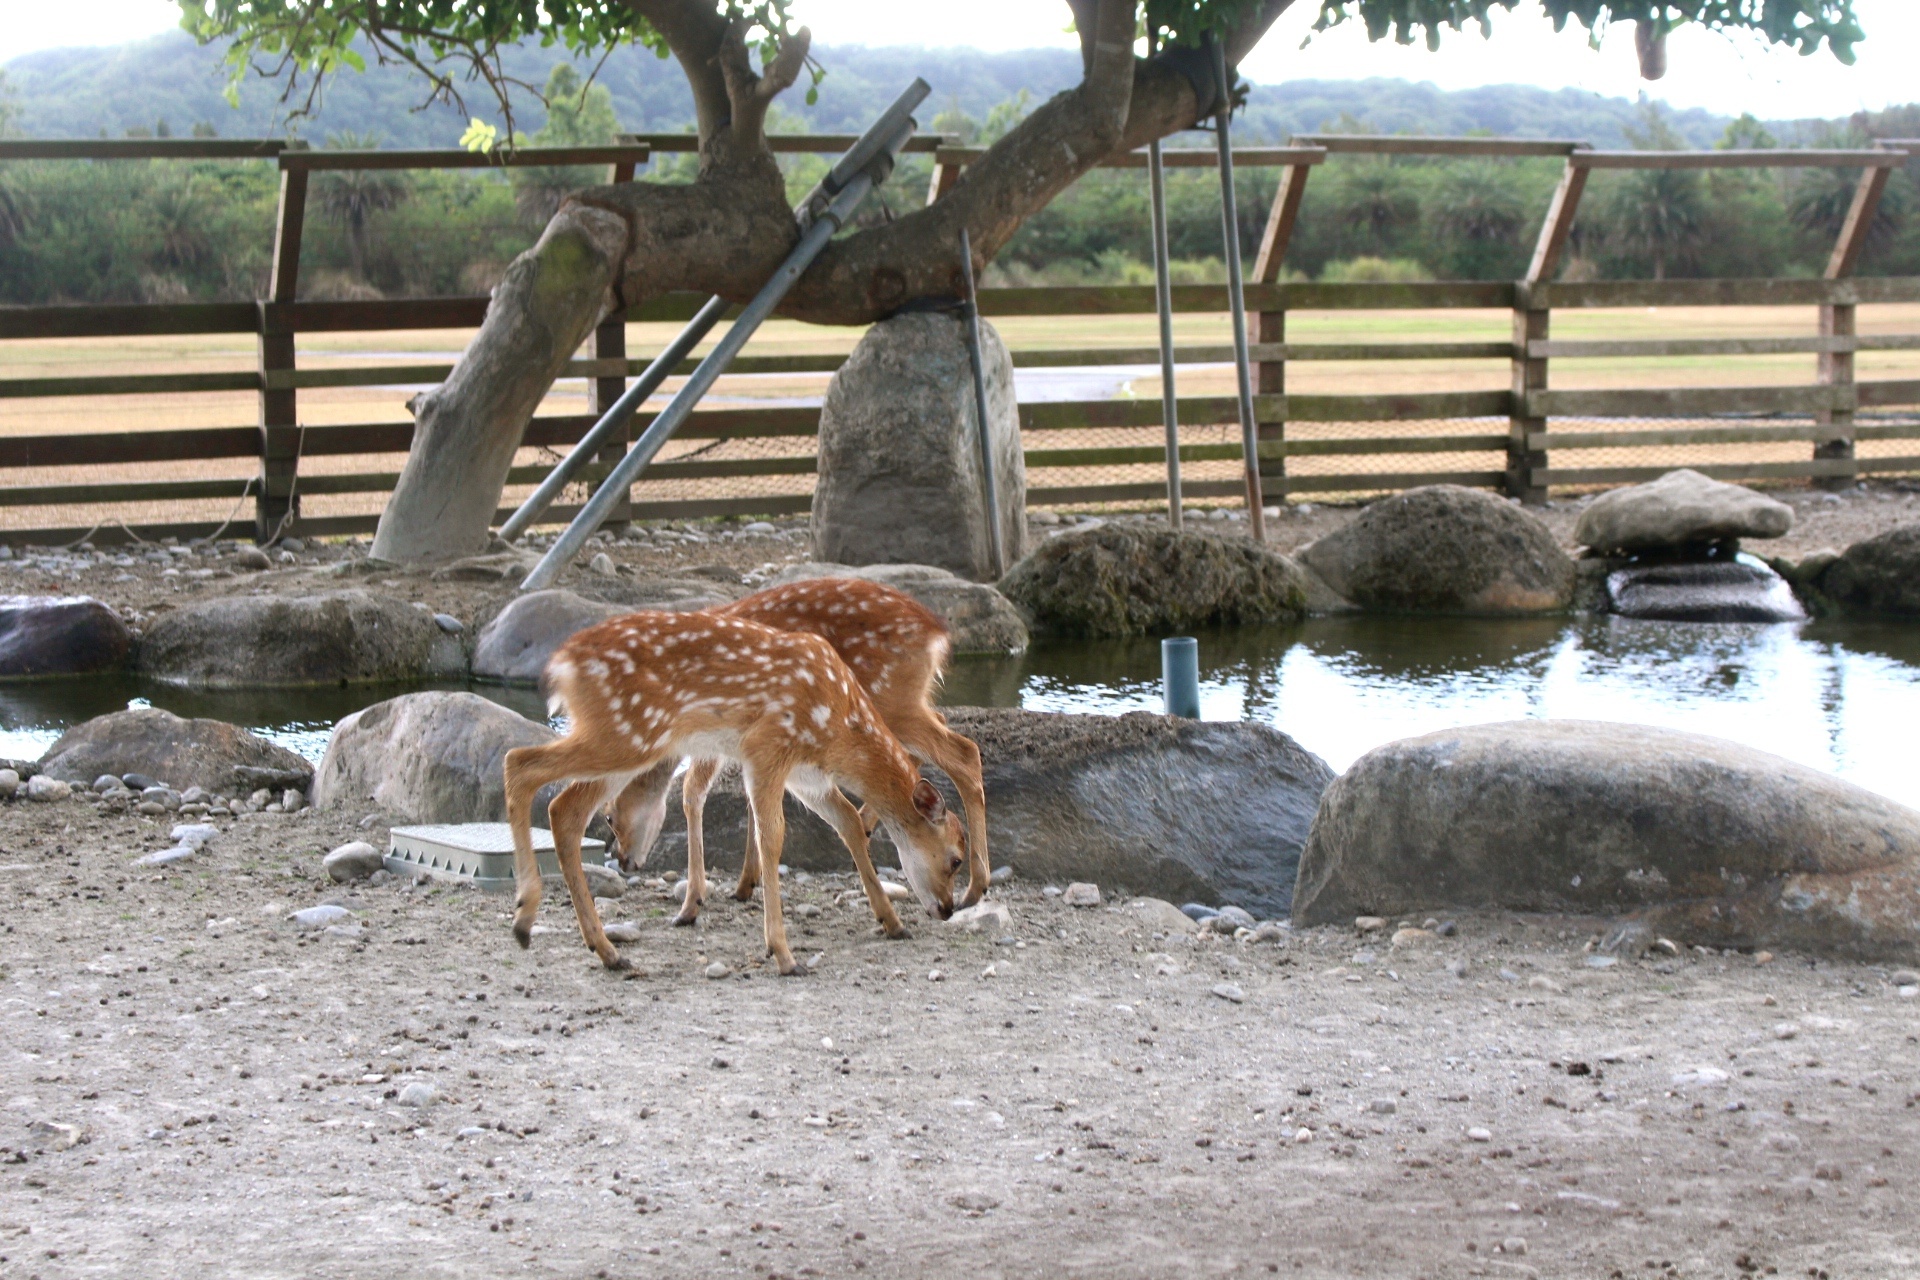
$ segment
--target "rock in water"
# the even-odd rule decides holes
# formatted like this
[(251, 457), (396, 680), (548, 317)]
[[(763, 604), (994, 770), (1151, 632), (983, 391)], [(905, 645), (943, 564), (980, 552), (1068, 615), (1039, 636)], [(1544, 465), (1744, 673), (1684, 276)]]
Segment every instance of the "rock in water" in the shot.
[(1613, 490), (1596, 498), (1581, 514), (1573, 538), (1602, 556), (1701, 551), (1712, 545), (1748, 538), (1778, 538), (1791, 530), (1795, 516), (1790, 506), (1744, 487), (1716, 481), (1689, 469), (1678, 469), (1651, 482)]
[(140, 674), (171, 684), (213, 688), (293, 687), (462, 677), (466, 672), (465, 652), (458, 638), (440, 631), (428, 614), (401, 601), (358, 590), (341, 590), (308, 597), (232, 596), (184, 606), (159, 617), (143, 636), (137, 664)]
[(550, 589), (517, 596), (479, 628), (471, 669), (475, 679), (511, 684), (537, 684), (546, 661), (565, 640), (578, 631), (615, 616), (639, 610), (687, 611), (706, 608), (731, 600), (741, 593), (709, 579), (673, 579), (629, 581), (615, 579), (594, 585), (597, 593), (611, 598), (593, 600), (569, 590)]
[(1386, 745), (1365, 755), (1327, 789), (1302, 856), (1294, 910), (1296, 924), (1321, 924), (1374, 912), (1402, 914), (1449, 906), (1594, 914), (1633, 910), (1652, 932), (1717, 946), (1785, 945), (1860, 958), (1907, 958), (1920, 953), (1920, 813), (1790, 761), (1723, 740), (1644, 726), (1574, 721), (1520, 721), (1450, 730)]
[(1687, 622), (1750, 622), (1767, 623), (1804, 620), (1806, 616), (1788, 583), (1769, 568), (1737, 559), (1628, 566), (1608, 574), (1607, 590), (1614, 613), (1633, 618)]
[(69, 675), (115, 670), (126, 666), (134, 637), (117, 613), (103, 603), (88, 597), (49, 597), (13, 596), (0, 598), (0, 678)]
[(990, 838), (995, 863), (1014, 866), (1023, 878), (1120, 886), (1177, 902), (1196, 898), (1239, 903), (1262, 916), (1282, 915), (1288, 910), (1299, 852), (1322, 792), (1334, 776), (1325, 763), (1276, 730), (1257, 724), (1185, 721), (1143, 713), (1114, 717), (1062, 715), (1005, 709), (947, 708), (950, 725), (979, 744), (984, 761)]
[[(975, 397), (963, 326), (953, 315), (919, 312), (898, 314), (871, 327), (830, 382), (820, 418), (818, 481), (812, 504), (813, 548), (818, 559), (841, 564), (911, 563), (939, 566), (971, 580), (988, 579), (992, 572)], [(1010, 357), (991, 324), (981, 326), (1000, 529), (1008, 564), (1026, 554), (1025, 475)]]
[(1883, 616), (1920, 617), (1920, 524), (1901, 527), (1852, 545), (1838, 557), (1825, 558), (1802, 577), (1823, 612), (1860, 617)]
[(1492, 494), (1453, 485), (1420, 487), (1371, 504), (1353, 521), (1298, 552), (1301, 559), (1342, 597), (1365, 609), (1392, 612), (1432, 612), (1477, 614), (1524, 614), (1562, 610), (1572, 601), (1574, 565), (1542, 521)]
[(1295, 621), (1306, 608), (1305, 577), (1290, 560), (1243, 539), (1130, 524), (1109, 523), (1052, 537), (1008, 573), (999, 586), (1041, 629), (1061, 634), (1109, 637), (1180, 631), (1206, 626)]
[[(335, 727), (311, 788), (312, 803), (319, 809), (379, 810), (414, 823), (496, 822), (505, 820), (502, 757), (511, 748), (551, 741), (554, 732), (474, 693), (430, 691), (405, 695), (372, 705), (341, 720)], [(535, 807), (544, 814), (544, 801)]]
[(568, 590), (550, 589), (517, 596), (480, 629), (474, 653), (472, 672), (475, 679), (520, 684), (536, 684), (550, 655), (572, 634), (624, 612), (619, 606), (590, 601)]
[(860, 577), (901, 591), (942, 618), (948, 626), (954, 653), (1019, 653), (1029, 647), (1028, 627), (1011, 601), (992, 585), (972, 582), (935, 566), (902, 564), (859, 567), (812, 562), (787, 567), (767, 585), (774, 586), (815, 578)]
[(164, 779), (175, 788), (200, 787), (212, 793), (233, 794), (270, 782), (304, 787), (312, 776), (312, 766), (303, 758), (235, 725), (211, 719), (184, 719), (159, 708), (137, 708), (97, 717), (69, 730), (48, 749), (39, 766), (41, 771), (71, 782), (85, 782), (103, 774)]

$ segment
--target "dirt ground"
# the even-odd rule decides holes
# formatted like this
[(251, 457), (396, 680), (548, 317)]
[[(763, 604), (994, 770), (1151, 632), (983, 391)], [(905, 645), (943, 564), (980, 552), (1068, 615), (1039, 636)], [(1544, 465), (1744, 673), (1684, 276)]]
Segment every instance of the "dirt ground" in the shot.
[[(1153, 935), (1130, 913), (1066, 907), (1028, 882), (995, 889), (1014, 921), (1004, 936), (965, 933), (907, 910), (911, 941), (879, 939), (847, 876), (787, 881), (796, 952), (820, 958), (808, 977), (781, 980), (762, 967), (758, 910), (721, 899), (691, 931), (668, 926), (666, 891), (638, 883), (607, 914), (639, 923), (631, 975), (602, 971), (580, 944), (564, 896), (549, 899), (530, 953), (512, 945), (505, 898), (453, 886), (332, 886), (319, 868), (323, 850), (353, 837), (384, 843), (385, 828), (357, 813), (241, 816), (189, 862), (142, 870), (133, 858), (169, 843), (156, 820), (23, 800), (0, 807), (0, 1276), (428, 1276), (1257, 1275), (1392, 1277), (1893, 1277), (1919, 1273), (1920, 1005), (1885, 969), (1783, 956), (1685, 954), (1592, 967), (1597, 921), (1462, 915), (1457, 934), (1393, 946), (1396, 928), (1306, 930), (1281, 945)], [(299, 931), (287, 914), (326, 901), (355, 913), (332, 934)]]
[[(487, 581), (395, 569), (372, 572), (342, 572), (366, 555), (367, 539), (304, 543), (296, 553), (275, 549), (272, 569), (259, 573), (239, 566), (237, 542), (190, 548), (129, 547), (55, 553), (25, 552), (0, 562), (0, 592), (27, 594), (87, 594), (113, 605), (138, 628), (162, 611), (194, 599), (234, 593), (306, 594), (355, 586), (395, 595), (477, 625), (514, 592), (519, 575)], [(758, 522), (718, 521), (636, 526), (635, 535), (602, 546), (626, 579), (692, 575), (755, 587), (786, 565), (812, 558), (804, 518)], [(1785, 538), (1748, 544), (1757, 554), (1798, 559), (1817, 549), (1839, 549), (1892, 528), (1920, 521), (1920, 482), (1873, 481), (1837, 495), (1798, 487), (1770, 491), (1796, 508), (1795, 529)], [(1292, 503), (1268, 523), (1268, 544), (1285, 553), (1327, 534), (1356, 516), (1362, 504)], [(1557, 498), (1536, 512), (1570, 550), (1583, 499)], [(600, 594), (616, 588), (578, 567), (567, 570), (558, 584)], [(1213, 520), (1196, 510), (1194, 526), (1232, 534), (1245, 528), (1236, 510), (1229, 519)], [(1109, 517), (1069, 514), (1061, 524), (1033, 522), (1035, 540), (1078, 520)], [(527, 544), (537, 554), (543, 539)]]

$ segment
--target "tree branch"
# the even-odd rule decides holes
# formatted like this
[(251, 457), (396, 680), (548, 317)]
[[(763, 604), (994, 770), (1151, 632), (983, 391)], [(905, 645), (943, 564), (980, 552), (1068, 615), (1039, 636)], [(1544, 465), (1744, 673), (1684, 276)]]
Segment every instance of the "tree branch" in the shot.
[(732, 121), (732, 106), (719, 57), (729, 26), (710, 0), (628, 0), (634, 11), (658, 31), (689, 81), (696, 110), (696, 127), (704, 150), (706, 142)]
[(741, 18), (729, 26), (717, 58), (730, 103), (733, 146), (757, 152), (764, 149), (764, 119), (774, 98), (794, 83), (805, 64), (810, 45), (810, 29), (802, 27), (782, 42), (778, 53), (759, 74), (754, 72), (746, 39), (752, 23)]
[[(780, 314), (823, 323), (864, 323), (886, 316), (915, 298), (957, 294), (960, 290), (958, 244), (960, 228), (967, 228), (978, 270), (991, 260), (1029, 217), (1112, 152), (1133, 149), (1195, 125), (1198, 108), (1191, 82), (1159, 58), (1139, 61), (1132, 54), (1134, 5), (1128, 0), (1100, 0), (1091, 32), (1088, 75), (1081, 85), (1046, 102), (965, 171), (948, 196), (895, 221), (833, 242), (787, 297)], [(1228, 51), (1250, 49), (1293, 0), (1266, 0), (1225, 40)]]

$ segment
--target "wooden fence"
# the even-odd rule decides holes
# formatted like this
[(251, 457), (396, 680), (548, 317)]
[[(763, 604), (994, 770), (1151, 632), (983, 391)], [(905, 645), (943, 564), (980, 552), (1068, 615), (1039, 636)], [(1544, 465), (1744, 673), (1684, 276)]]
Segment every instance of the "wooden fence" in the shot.
[[(1802, 459), (1708, 463), (1698, 468), (1726, 479), (1801, 478), (1844, 484), (1865, 473), (1920, 471), (1920, 452), (1859, 454), (1857, 442), (1920, 440), (1920, 420), (1858, 423), (1859, 410), (1920, 405), (1920, 380), (1856, 381), (1853, 358), (1862, 351), (1920, 350), (1920, 335), (1857, 335), (1857, 306), (1920, 302), (1920, 278), (1856, 278), (1853, 270), (1888, 176), (1908, 151), (1601, 152), (1574, 141), (1316, 136), (1236, 153), (1238, 163), (1284, 167), (1245, 297), (1253, 315), (1260, 472), (1268, 502), (1296, 494), (1382, 491), (1440, 482), (1497, 488), (1531, 502), (1552, 486), (1637, 482), (1671, 468), (1650, 459), (1675, 446), (1807, 444)], [(398, 472), (302, 473), (303, 458), (406, 453), (413, 428), (407, 423), (320, 424), (302, 421), (301, 390), (439, 382), (449, 364), (300, 369), (294, 346), (299, 334), (473, 328), (485, 317), (487, 297), (302, 302), (297, 291), (309, 174), (351, 168), (472, 168), (503, 162), (460, 151), (313, 151), (273, 141), (0, 141), (0, 159), (227, 158), (273, 161), (280, 170), (280, 196), (268, 295), (257, 302), (0, 307), (0, 340), (248, 333), (257, 343), (255, 370), (0, 379), (0, 399), (255, 392), (259, 425), (0, 436), (0, 468), (88, 467), (256, 459), (253, 476), (0, 486), (0, 507), (52, 508), (54, 523), (0, 530), (0, 541), (35, 544), (209, 535), (210, 521), (60, 522), (61, 508), (253, 498), (256, 537), (368, 532), (377, 515), (303, 515), (300, 497), (389, 492)], [(1284, 283), (1280, 269), (1311, 172), (1339, 153), (1564, 157), (1566, 167), (1522, 281), (1400, 284)], [(1554, 281), (1589, 173), (1601, 168), (1779, 166), (1855, 167), (1863, 172), (1846, 224), (1822, 278), (1576, 282)], [(679, 437), (688, 442), (788, 441), (780, 456), (663, 459), (642, 482), (701, 481), (705, 495), (629, 503), (628, 519), (783, 514), (808, 509), (817, 407), (709, 408), (695, 413)], [(1022, 402), (1029, 471), (1131, 471), (1124, 481), (1029, 486), (1033, 505), (1163, 501), (1164, 446), (1148, 442), (1160, 422), (1159, 398)], [(1818, 378), (1808, 385), (1559, 391), (1547, 382), (1555, 358), (1740, 355), (1815, 354)], [(1819, 307), (1818, 336), (1572, 341), (1552, 338), (1553, 313), (1595, 308), (1755, 306)], [(1289, 395), (1286, 369), (1295, 361), (1498, 360), (1512, 370), (1508, 390)], [(1498, 310), (1513, 320), (1509, 341), (1298, 343), (1285, 338), (1289, 312)], [(533, 417), (525, 447), (568, 448), (647, 362), (625, 351), (626, 322), (689, 319), (703, 298), (671, 294), (606, 320), (566, 375), (589, 379), (589, 414)], [(990, 317), (1146, 315), (1155, 307), (1151, 287), (982, 289), (980, 311)], [(531, 166), (610, 164), (614, 181), (628, 181), (652, 153), (691, 150), (687, 135), (646, 135), (609, 147), (523, 149), (503, 163)], [(1014, 350), (1015, 368), (1116, 366), (1157, 362), (1155, 347)], [(942, 197), (982, 152), (923, 136), (908, 149), (934, 155), (928, 201)], [(734, 363), (734, 373), (825, 373), (839, 367), (842, 355), (747, 355)], [(1182, 427), (1236, 424), (1234, 396), (1182, 396)], [(1237, 431), (1181, 447), (1183, 462), (1243, 465)], [(1175, 287), (1177, 313), (1224, 313), (1226, 287)], [(1644, 450), (1630, 465), (1554, 465), (1552, 453)], [(1193, 499), (1238, 499), (1243, 481), (1199, 475), (1184, 486)], [(775, 150), (836, 152), (849, 138), (777, 136)], [(1176, 351), (1181, 364), (1231, 360), (1230, 347), (1192, 346)], [(770, 476), (793, 477), (791, 492), (733, 492), (728, 486)], [(1170, 165), (1211, 165), (1214, 152), (1170, 150)], [(616, 442), (582, 474), (594, 483), (625, 447)], [(546, 465), (515, 466), (509, 485), (536, 484)], [(559, 504), (546, 518), (562, 522), (578, 508)], [(1123, 155), (1108, 166), (1136, 167), (1144, 158)], [(1622, 419), (1675, 419), (1663, 428)], [(1472, 464), (1444, 470), (1443, 454)]]

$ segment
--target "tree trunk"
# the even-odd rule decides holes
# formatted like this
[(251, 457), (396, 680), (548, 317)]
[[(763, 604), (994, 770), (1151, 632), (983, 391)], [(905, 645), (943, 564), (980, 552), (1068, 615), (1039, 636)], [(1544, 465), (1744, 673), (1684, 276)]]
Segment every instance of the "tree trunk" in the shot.
[[(506, 475), (528, 420), (561, 368), (604, 315), (673, 290), (711, 293), (744, 303), (759, 290), (798, 239), (779, 171), (764, 143), (766, 106), (799, 72), (807, 45), (805, 29), (760, 76), (751, 71), (740, 27), (728, 28), (711, 7), (664, 0), (629, 0), (663, 33), (693, 85), (701, 140), (702, 175), (691, 185), (619, 184), (580, 191), (563, 204), (538, 244), (515, 261), (495, 293), (482, 328), (444, 385), (419, 398), (413, 449), (377, 532), (372, 554), (398, 562), (445, 559), (484, 548)], [(1086, 79), (1043, 105), (965, 172), (948, 196), (889, 224), (834, 240), (788, 295), (779, 314), (822, 324), (869, 324), (917, 298), (960, 293), (959, 231), (968, 229), (978, 272), (1030, 216), (1113, 151), (1136, 147), (1194, 124), (1198, 107), (1193, 86), (1179, 70), (1132, 56), (1135, 0), (1073, 0), (1082, 25)], [(1227, 44), (1230, 60), (1245, 52), (1293, 0), (1266, 0)]]
[(535, 246), (514, 261), (496, 289), (481, 329), (445, 383), (415, 400), (416, 430), (406, 465), (377, 529), (371, 554), (393, 562), (442, 560), (483, 551), (504, 482), (528, 420), (564, 366), (596, 324), (613, 307), (612, 288), (626, 245), (626, 224), (606, 211), (576, 205), (561, 209)]

